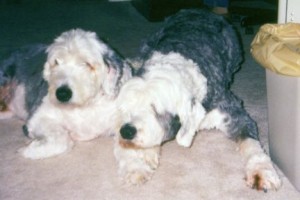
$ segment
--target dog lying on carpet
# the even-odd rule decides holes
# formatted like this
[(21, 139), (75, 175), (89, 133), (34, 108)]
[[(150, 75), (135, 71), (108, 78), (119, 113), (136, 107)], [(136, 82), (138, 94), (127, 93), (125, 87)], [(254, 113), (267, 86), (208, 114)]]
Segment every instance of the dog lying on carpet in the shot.
[[(116, 121), (116, 109), (114, 100), (119, 91), (120, 86), (132, 76), (131, 67), (114, 51), (102, 41), (98, 39), (95, 33), (84, 31), (80, 29), (76, 29), (62, 33), (48, 48), (44, 45), (32, 46), (24, 49), (14, 54), (8, 59), (3, 62), (1, 66), (0, 81), (1, 85), (0, 90), (1, 109), (0, 118), (10, 117), (14, 115), (26, 121), (25, 132), (33, 141), (26, 147), (19, 150), (24, 157), (34, 159), (41, 159), (57, 155), (67, 151), (73, 146), (74, 140), (79, 141), (90, 140), (100, 135), (108, 135), (113, 133)], [(46, 60), (43, 68), (42, 63)], [(47, 60), (46, 58), (45, 49), (47, 53)]]
[(242, 102), (229, 90), (233, 75), (239, 68), (242, 61), (242, 50), (236, 32), (228, 22), (221, 17), (204, 10), (185, 10), (167, 19), (162, 28), (147, 41), (141, 49), (139, 58), (143, 63), (136, 75), (122, 86), (117, 101), (121, 114), (121, 122), (118, 127), (118, 131), (114, 153), (119, 166), (119, 173), (126, 182), (133, 184), (140, 184), (150, 179), (152, 175), (159, 165), (160, 147), (164, 142), (176, 137), (177, 144), (190, 148), (196, 131), (210, 129), (218, 129), (224, 132), (228, 137), (238, 141), (240, 145), (240, 150), (246, 161), (246, 181), (248, 186), (261, 190), (278, 189), (281, 185), (281, 181), (268, 155), (266, 155), (258, 140), (258, 132), (256, 124), (242, 106)]

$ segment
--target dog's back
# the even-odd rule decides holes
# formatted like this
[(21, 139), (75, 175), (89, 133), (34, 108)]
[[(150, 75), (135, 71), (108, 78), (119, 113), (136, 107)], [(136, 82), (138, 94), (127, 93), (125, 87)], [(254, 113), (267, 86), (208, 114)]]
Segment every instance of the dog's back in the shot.
[[(163, 53), (176, 52), (186, 57), (191, 59), (199, 65), (203, 74), (208, 77), (212, 74), (219, 74), (226, 75), (226, 77), (219, 77), (218, 79), (223, 82), (226, 80), (226, 82), (230, 83), (233, 73), (237, 71), (242, 60), (242, 52), (239, 39), (236, 32), (230, 23), (229, 23), (221, 16), (212, 13), (206, 10), (191, 9), (189, 10), (183, 10), (171, 17), (167, 18), (162, 29), (161, 29), (146, 42), (142, 48), (142, 54), (145, 58), (150, 55), (152, 51), (159, 51)], [(213, 70), (220, 70), (218, 71), (211, 71)]]
[[(157, 51), (166, 54), (170, 52), (176, 52), (193, 61), (199, 65), (202, 74), (206, 77), (214, 77), (209, 79), (208, 80), (208, 93), (213, 93), (208, 95), (204, 103), (213, 101), (208, 98), (219, 94), (213, 94), (216, 86), (225, 84), (228, 89), (232, 80), (232, 75), (238, 70), (243, 59), (240, 43), (238, 36), (231, 24), (226, 21), (223, 17), (212, 13), (206, 10), (191, 9), (189, 10), (183, 10), (175, 15), (168, 18), (161, 29), (149, 39), (146, 42), (141, 49), (141, 56), (143, 60), (147, 60), (151, 56), (152, 52)], [(206, 105), (207, 109), (209, 109), (210, 105)]]
[[(230, 90), (230, 85), (233, 79), (233, 74), (238, 70), (243, 59), (243, 55), (240, 41), (237, 33), (233, 26), (223, 17), (210, 12), (206, 10), (192, 9), (188, 10), (183, 10), (168, 18), (160, 30), (145, 42), (141, 49), (141, 58), (145, 60), (149, 59), (155, 51), (165, 54), (172, 52), (178, 53), (186, 58), (194, 61), (198, 66), (201, 72), (207, 78), (207, 94), (202, 103), (208, 113), (213, 110), (217, 109), (229, 116), (231, 122), (227, 126), (227, 132), (231, 137), (236, 138), (241, 134), (257, 139), (258, 133), (256, 124), (244, 109), (241, 100), (234, 95)], [(142, 75), (146, 70), (144, 66), (138, 73)]]
[[(47, 46), (43, 44), (34, 44), (32, 45), (24, 46), (15, 51), (13, 51), (9, 57), (0, 62), (0, 103), (4, 109), (0, 109), (1, 111), (5, 111), (6, 107), (9, 107), (9, 104), (15, 104), (11, 101), (18, 101), (20, 105), (24, 105), (24, 110), (29, 117), (41, 103), (42, 99), (47, 93), (47, 84), (42, 76), (43, 66), (46, 59), (46, 55), (45, 50)], [(25, 93), (20, 92), (21, 86)], [(24, 115), (18, 117), (24, 118)]]

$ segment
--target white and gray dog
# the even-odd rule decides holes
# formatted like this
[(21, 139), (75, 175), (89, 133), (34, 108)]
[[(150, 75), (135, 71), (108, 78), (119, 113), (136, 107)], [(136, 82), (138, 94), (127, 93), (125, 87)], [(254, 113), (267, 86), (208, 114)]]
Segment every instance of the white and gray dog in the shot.
[(136, 76), (123, 85), (117, 99), (122, 118), (118, 127), (119, 133), (116, 139), (115, 154), (119, 167), (119, 173), (126, 182), (133, 184), (141, 184), (149, 179), (159, 164), (160, 147), (164, 142), (176, 137), (178, 144), (188, 148), (191, 144), (196, 131), (207, 129), (218, 129), (224, 132), (228, 137), (239, 141), (240, 150), (246, 161), (246, 181), (249, 186), (260, 190), (279, 189), (281, 181), (269, 157), (262, 148), (258, 140), (258, 130), (255, 122), (244, 109), (241, 101), (229, 90), (233, 74), (238, 70), (242, 61), (242, 52), (239, 40), (233, 27), (222, 17), (211, 13), (205, 10), (184, 10), (166, 20), (162, 28), (147, 41), (142, 47), (140, 57), (142, 65)]
[(25, 158), (38, 159), (54, 156), (65, 152), (71, 148), (75, 141), (79, 141), (90, 140), (100, 135), (111, 135), (115, 129), (117, 113), (115, 102), (115, 98), (119, 91), (120, 86), (132, 76), (131, 68), (118, 54), (102, 41), (97, 36), (94, 32), (85, 31), (80, 29), (75, 29), (63, 33), (49, 46), (41, 45), (37, 45), (24, 48), (14, 54), (8, 59), (3, 62), (1, 66), (0, 81), (1, 84), (0, 91), (1, 118), (8, 117), (14, 115), (26, 121), (25, 132), (33, 141), (26, 147), (19, 150)]

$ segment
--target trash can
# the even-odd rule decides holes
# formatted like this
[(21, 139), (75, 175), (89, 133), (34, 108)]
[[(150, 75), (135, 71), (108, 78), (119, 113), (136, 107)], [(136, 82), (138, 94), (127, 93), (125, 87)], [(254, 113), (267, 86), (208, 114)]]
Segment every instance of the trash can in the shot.
[(268, 109), (269, 135), (269, 139), (270, 155), (272, 159), (288, 178), (295, 187), (300, 191), (300, 24), (289, 23), (287, 24), (267, 24), (261, 27), (251, 45), (251, 53), (256, 61), (266, 68), (267, 97)]

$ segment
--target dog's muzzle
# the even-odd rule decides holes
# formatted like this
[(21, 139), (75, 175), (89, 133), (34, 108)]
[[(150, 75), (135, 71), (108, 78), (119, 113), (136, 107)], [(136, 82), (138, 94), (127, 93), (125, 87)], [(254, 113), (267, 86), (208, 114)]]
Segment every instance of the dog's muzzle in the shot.
[(65, 103), (69, 101), (72, 97), (72, 90), (66, 85), (64, 85), (60, 87), (56, 90), (56, 97), (60, 102)]
[(136, 135), (137, 131), (135, 127), (128, 123), (126, 124), (125, 124), (121, 127), (120, 132), (122, 138), (128, 140), (132, 140)]

